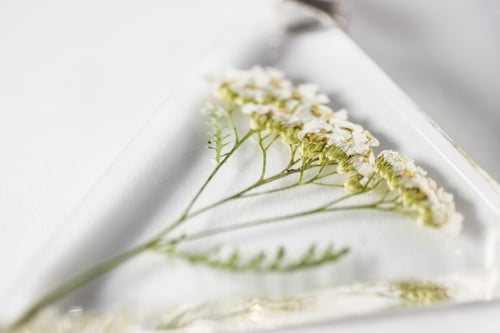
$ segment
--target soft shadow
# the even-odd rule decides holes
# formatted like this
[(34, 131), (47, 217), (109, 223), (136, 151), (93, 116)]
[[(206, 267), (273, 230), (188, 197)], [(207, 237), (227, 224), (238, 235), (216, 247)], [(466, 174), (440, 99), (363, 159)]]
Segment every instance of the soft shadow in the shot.
[[(98, 262), (122, 252), (136, 242), (146, 227), (152, 223), (156, 215), (174, 194), (174, 189), (178, 188), (189, 175), (199, 159), (203, 157), (204, 144), (203, 132), (200, 124), (190, 124), (184, 133), (190, 133), (189, 137), (182, 141), (184, 148), (183, 153), (175, 155), (176, 163), (172, 163), (170, 152), (164, 151), (156, 166), (148, 170), (162, 173), (160, 181), (148, 183), (146, 190), (141, 190), (136, 193), (130, 193), (130, 199), (128, 203), (110, 210), (109, 214), (101, 218), (101, 223), (108, 223), (112, 221), (120, 221), (120, 228), (95, 237), (103, 237), (107, 240), (106, 244), (90, 251), (88, 258), (94, 262)], [(79, 306), (91, 308), (99, 304), (101, 291), (106, 286), (106, 275), (81, 288), (64, 299), (60, 304), (64, 307)], [(77, 271), (67, 272), (69, 276), (78, 273)], [(165, 165), (169, 167), (163, 171), (159, 170)], [(71, 267), (71, 265), (65, 265), (63, 267)], [(88, 262), (87, 255), (85, 259)]]
[[(105, 237), (108, 241), (105, 246), (92, 250), (88, 257), (99, 261), (117, 254), (130, 247), (142, 233), (148, 224), (152, 223), (164, 204), (170, 200), (175, 188), (182, 185), (184, 178), (189, 176), (198, 159), (205, 155), (200, 153), (206, 148), (203, 125), (203, 121), (189, 123), (190, 128), (186, 128), (182, 133), (190, 133), (189, 137), (184, 140), (179, 140), (185, 148), (184, 152), (176, 163), (172, 163), (169, 152), (164, 152), (158, 167), (162, 165), (175, 166), (166, 170), (160, 182), (150, 184), (148, 190), (130, 194), (130, 205), (122, 205), (111, 210), (112, 212), (101, 219), (103, 223), (114, 220), (120, 220), (122, 228), (98, 237)], [(91, 308), (99, 304), (101, 291), (106, 285), (106, 275), (90, 283), (74, 292), (59, 303), (64, 307), (79, 306)], [(283, 45), (279, 35), (271, 38), (268, 45), (252, 48), (242, 60), (241, 67), (247, 68), (255, 64), (272, 65), (281, 54)], [(66, 276), (71, 276), (79, 272), (73, 271), (65, 271)], [(75, 267), (70, 264), (61, 267)], [(85, 264), (80, 268), (85, 270)]]

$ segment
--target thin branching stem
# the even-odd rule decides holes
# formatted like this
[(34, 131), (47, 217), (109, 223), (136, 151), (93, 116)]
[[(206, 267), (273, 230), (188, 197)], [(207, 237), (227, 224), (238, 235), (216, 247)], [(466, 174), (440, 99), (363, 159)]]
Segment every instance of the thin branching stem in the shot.
[(149, 249), (151, 249), (157, 242), (154, 240), (142, 244), (126, 251), (74, 276), (64, 282), (48, 292), (44, 295), (25, 312), (11, 327), (15, 329), (23, 325), (29, 321), (43, 309), (54, 302), (76, 289), (84, 285), (91, 280), (103, 275)]
[(225, 114), (231, 127), (233, 134), (234, 138), (234, 142), (237, 143), (240, 141), (239, 137), (239, 133), (233, 117), (234, 109), (229, 103), (226, 103), (224, 109), (226, 110)]
[[(244, 198), (270, 194), (272, 193), (279, 192), (294, 188), (299, 187), (306, 185), (311, 185), (313, 184), (318, 185), (318, 183), (314, 181), (323, 177), (318, 176), (320, 172), (306, 181), (299, 182), (299, 181), (283, 186), (267, 190), (259, 191), (257, 192), (245, 193), (239, 197)], [(294, 171), (288, 173), (283, 177), (302, 171), (300, 170), (294, 170)], [(328, 185), (333, 186), (343, 187), (343, 184)], [(317, 166), (311, 167), (313, 168)], [(247, 192), (249, 191), (244, 191)]]
[[(147, 251), (153, 251), (163, 248), (170, 251), (177, 250), (177, 245), (185, 242), (259, 226), (274, 224), (317, 214), (353, 210), (373, 209), (383, 211), (390, 211), (408, 215), (419, 214), (405, 209), (400, 195), (391, 198), (391, 191), (380, 184), (387, 181), (377, 174), (374, 168), (363, 187), (356, 183), (354, 190), (350, 187), (352, 177), (345, 187), (349, 190), (358, 191), (349, 193), (308, 209), (280, 215), (245, 221), (241, 223), (226, 225), (191, 233), (182, 233), (180, 237), (171, 235), (174, 230), (196, 216), (233, 200), (259, 196), (288, 190), (299, 186), (312, 185), (335, 187), (344, 187), (328, 177), (341, 173), (346, 173), (346, 169), (339, 169), (335, 162), (327, 159), (326, 152), (330, 146), (326, 144), (332, 138), (326, 134), (310, 140), (301, 140), (300, 135), (301, 131), (310, 132), (306, 118), (301, 126), (287, 127), (284, 131), (281, 127), (289, 124), (273, 118), (275, 107), (281, 110), (284, 104), (287, 116), (292, 116), (301, 103), (295, 103), (290, 113), (288, 102), (271, 94), (271, 106), (266, 103), (254, 107), (263, 107), (267, 115), (256, 114), (257, 118), (252, 121), (252, 129), (240, 134), (233, 112), (241, 106), (240, 98), (234, 99), (238, 94), (225, 85), (220, 87), (222, 104), (209, 113), (212, 129), (209, 148), (215, 150), (215, 166), (177, 218), (147, 241), (100, 263), (73, 276), (46, 293), (27, 310), (13, 326), (18, 327), (26, 323), (48, 305), (53, 303), (83, 285)], [(200, 198), (214, 178), (225, 164), (246, 141), (255, 134), (261, 155), (261, 166), (255, 181), (237, 192), (199, 208), (197, 204)], [(232, 255), (225, 261), (212, 260), (204, 253), (198, 255), (176, 251), (177, 256), (192, 262), (203, 262), (214, 267), (233, 270), (250, 269), (262, 269), (268, 271), (289, 271), (317, 265), (337, 259), (331, 249), (325, 251), (323, 256), (317, 256), (314, 244), (301, 260), (288, 266), (283, 264), (284, 248), (278, 250), (274, 259), (266, 266), (260, 265), (262, 258), (259, 254), (251, 260), (244, 262), (238, 259), (239, 252)], [(290, 155), (286, 167), (272, 175), (267, 175), (270, 171), (268, 150), (281, 136), (288, 146)], [(333, 157), (339, 163), (346, 163), (353, 170), (345, 176), (355, 176), (354, 180), (365, 181), (364, 175), (357, 172), (352, 164), (357, 160), (335, 145)], [(366, 133), (367, 139), (362, 142), (356, 139), (357, 130), (352, 127), (354, 132), (350, 143), (356, 147), (359, 143), (370, 147), (373, 138)], [(362, 197), (356, 202), (349, 199), (377, 190), (374, 201), (366, 203), (368, 196)], [(295, 175), (289, 182), (262, 188), (264, 185)], [(254, 89), (259, 85), (250, 81), (245, 88)], [(309, 105), (310, 113), (321, 118), (317, 113), (313, 106)], [(243, 94), (242, 99), (244, 104), (253, 99)], [(268, 124), (262, 124), (269, 115), (272, 121)], [(341, 158), (336, 158), (338, 149), (342, 151)], [(338, 251), (338, 256), (345, 254), (347, 250)], [(233, 142), (228, 142), (227, 138), (234, 138)], [(267, 99), (268, 90), (263, 91)], [(266, 106), (273, 107), (266, 111)]]
[(315, 181), (315, 182), (311, 183), (319, 186), (331, 187), (335, 187), (342, 188), (344, 187), (344, 184), (334, 184), (330, 183), (320, 182)]
[(187, 219), (191, 210), (193, 206), (206, 188), (211, 181), (220, 169), (226, 162), (243, 143), (255, 133), (253, 130), (249, 130), (246, 135), (242, 137), (243, 138), (235, 143), (232, 148), (225, 156), (221, 162), (216, 165), (205, 181), (188, 204), (181, 215), (175, 222), (165, 229), (159, 233), (159, 237), (160, 236), (166, 235)]
[[(243, 189), (229, 196), (203, 207), (188, 214), (187, 218), (192, 218), (204, 212), (219, 206), (232, 200), (266, 194), (280, 191), (292, 188), (301, 185), (306, 185), (310, 183), (309, 181), (305, 183), (299, 183), (297, 182), (287, 186), (273, 190), (252, 193), (248, 193), (250, 191), (275, 181), (279, 179), (282, 179), (298, 173), (303, 172), (302, 168), (298, 169), (291, 169), (289, 168), (298, 162), (296, 161), (291, 161), (284, 169), (277, 173), (271, 176), (261, 179), (260, 178), (255, 182)], [(315, 165), (309, 168), (319, 167)]]
[(338, 175), (338, 173), (335, 169), (334, 171), (331, 171), (326, 173), (322, 175), (317, 176), (314, 181), (326, 178), (333, 175)]
[(267, 151), (272, 145), (279, 137), (279, 135), (274, 135), (273, 137), (268, 144), (264, 146), (265, 150)]
[(262, 132), (260, 131), (257, 132), (258, 138), (258, 145), (261, 152), (262, 158), (261, 156), (262, 160), (261, 173), (260, 172), (259, 180), (263, 180), (265, 177), (266, 170), (267, 164), (267, 152), (265, 147), (264, 146), (263, 142), (264, 138), (262, 136)]
[(312, 161), (305, 159), (304, 158), (302, 165), (301, 163), (300, 169), (299, 178), (297, 182), (300, 183), (302, 182), (307, 165)]
[[(26, 323), (42, 309), (46, 306), (52, 303), (85, 284), (89, 281), (94, 279), (121, 265), (129, 260), (146, 251), (152, 249), (159, 244), (166, 245), (174, 245), (219, 234), (270, 224), (281, 222), (291, 219), (308, 216), (317, 213), (331, 212), (335, 211), (359, 209), (377, 209), (389, 211), (395, 208), (378, 206), (385, 201), (382, 199), (370, 204), (335, 207), (331, 207), (337, 204), (361, 193), (356, 193), (343, 196), (316, 208), (295, 213), (255, 220), (233, 225), (221, 227), (186, 235), (166, 241), (164, 239), (164, 234), (162, 233), (147, 242), (140, 245), (84, 271), (69, 279), (44, 295), (16, 321), (13, 327), (18, 327)], [(174, 228), (170, 227), (169, 232)]]
[[(233, 147), (215, 167), (177, 220), (159, 233), (149, 241), (101, 263), (72, 277), (44, 295), (17, 320), (12, 327), (18, 327), (26, 323), (41, 310), (46, 306), (52, 303), (85, 284), (89, 281), (94, 279), (102, 275), (119, 266), (125, 262), (153, 247), (162, 241), (165, 235), (167, 235), (183, 222), (188, 219), (190, 210), (199, 197), (222, 166), (245, 141), (255, 133), (251, 129), (242, 139), (236, 141)], [(171, 243), (179, 242), (177, 239)]]
[(286, 168), (287, 169), (291, 168), (294, 164), (295, 164), (299, 161), (298, 157), (296, 160), (297, 146), (297, 145), (288, 144), (289, 151), (290, 153), (290, 157), (289, 162)]
[[(249, 221), (245, 222), (198, 232), (183, 236), (179, 242), (184, 242), (196, 240), (221, 234), (250, 228), (260, 226), (273, 224), (283, 222), (290, 220), (315, 214), (347, 210), (366, 209), (373, 209), (385, 211), (391, 211), (391, 208), (379, 207), (379, 204), (368, 204), (347, 206), (335, 207), (330, 207), (330, 203), (316, 208), (295, 213)], [(354, 195), (347, 195), (335, 201), (338, 203), (353, 196)]]
[(248, 193), (242, 195), (241, 198), (246, 198), (259, 196), (284, 191), (289, 189), (298, 187), (303, 185), (307, 185), (307, 183), (297, 184), (299, 183), (292, 183), (292, 184), (267, 190), (260, 191)]

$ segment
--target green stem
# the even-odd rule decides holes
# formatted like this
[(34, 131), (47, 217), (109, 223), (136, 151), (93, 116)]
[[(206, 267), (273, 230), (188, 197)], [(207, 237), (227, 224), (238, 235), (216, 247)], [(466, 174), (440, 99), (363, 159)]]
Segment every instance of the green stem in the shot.
[[(203, 207), (187, 215), (186, 219), (192, 218), (202, 213), (211, 209), (219, 206), (225, 203), (235, 199), (246, 198), (266, 194), (280, 191), (288, 189), (296, 186), (305, 185), (311, 182), (304, 183), (294, 183), (288, 186), (283, 187), (266, 191), (259, 192), (247, 194), (250, 191), (279, 179), (285, 178), (291, 175), (302, 172), (302, 170), (298, 169), (290, 170), (289, 168), (295, 164), (296, 162), (291, 161), (283, 170), (272, 176), (262, 179), (259, 178), (257, 181), (243, 189), (229, 196), (219, 200), (213, 203)], [(319, 167), (315, 165), (309, 168)]]
[(203, 192), (210, 182), (220, 169), (225, 163), (233, 154), (254, 132), (251, 130), (240, 140), (236, 141), (233, 147), (228, 153), (225, 157), (213, 170), (202, 185), (195, 195), (191, 200), (185, 209), (181, 216), (184, 217), (188, 214), (192, 207)]
[(186, 219), (194, 217), (204, 212), (221, 205), (232, 200), (247, 197), (252, 195), (244, 195), (251, 190), (259, 187), (278, 179), (283, 178), (295, 173), (299, 172), (298, 170), (296, 171), (287, 173), (281, 172), (277, 174), (267, 178), (258, 180), (254, 183), (239, 191), (229, 196), (212, 203), (197, 210), (189, 214)]
[(269, 190), (254, 192), (246, 194), (240, 196), (240, 198), (247, 198), (252, 197), (269, 194), (278, 192), (304, 185), (307, 185), (307, 183), (297, 184), (299, 183), (294, 183), (289, 185), (275, 188)]
[[(305, 181), (300, 182), (298, 181), (289, 185), (284, 186), (275, 188), (269, 190), (256, 192), (245, 194), (240, 196), (241, 198), (245, 198), (269, 194), (282, 191), (289, 189), (306, 185), (316, 184), (319, 185), (323, 185), (323, 184), (315, 182), (315, 180), (323, 178), (319, 176), (319, 175), (321, 171), (318, 171), (318, 174)], [(283, 176), (287, 176), (294, 173), (301, 172), (301, 170), (297, 170), (286, 174)], [(343, 187), (343, 185), (338, 185), (338, 187)], [(316, 166), (312, 166), (311, 168), (318, 167)], [(330, 185), (328, 186), (332, 186), (334, 185)]]
[(318, 175), (315, 179), (316, 180), (327, 178), (327, 177), (338, 174), (339, 173), (335, 170), (333, 171), (332, 171), (322, 175)]
[(330, 187), (334, 187), (343, 188), (344, 186), (344, 184), (333, 184), (321, 182), (313, 182), (313, 184), (320, 186)]
[(159, 241), (155, 239), (128, 250), (99, 264), (78, 274), (67, 280), (44, 295), (25, 312), (12, 326), (12, 328), (18, 328), (28, 322), (46, 306), (56, 301), (76, 289), (82, 286), (88, 282), (110, 271), (154, 246)]
[(190, 217), (189, 214), (193, 206), (206, 188), (211, 181), (220, 169), (225, 163), (244, 142), (255, 133), (253, 130), (249, 130), (245, 136), (241, 138), (241, 140), (236, 141), (233, 147), (226, 155), (222, 161), (216, 165), (205, 181), (188, 204), (178, 219), (171, 225), (160, 232), (157, 237), (162, 237), (172, 231)]
[(267, 164), (267, 155), (266, 148), (264, 148), (263, 140), (262, 135), (260, 130), (258, 133), (258, 145), (262, 155), (262, 162), (261, 173), (259, 179), (259, 180), (263, 180), (265, 177), (266, 170)]
[(234, 136), (235, 142), (239, 142), (239, 134), (233, 117), (234, 107), (231, 107), (230, 103), (225, 103), (224, 109), (227, 110), (225, 113), (231, 127)]
[(47, 293), (43, 296), (34, 304), (14, 323), (13, 328), (18, 327), (26, 323), (34, 317), (40, 310), (90, 281), (106, 273), (145, 251), (149, 249), (160, 241), (165, 236), (190, 217), (189, 213), (192, 207), (221, 167), (229, 158), (254, 132), (251, 130), (240, 140), (236, 141), (233, 147), (221, 162), (215, 167), (177, 220), (169, 226), (157, 234), (154, 238), (147, 242), (122, 253), (91, 268), (78, 274)]
[(266, 151), (270, 148), (273, 143), (279, 138), (279, 135), (274, 135), (274, 136), (267, 145), (264, 146), (266, 147), (264, 147)]
[(246, 222), (235, 225), (225, 226), (195, 233), (183, 237), (174, 241), (178, 243), (182, 241), (190, 241), (215, 235), (223, 233), (245, 229), (252, 227), (286, 221), (286, 220), (311, 215), (317, 213), (330, 212), (360, 209), (375, 209), (383, 211), (394, 211), (402, 214), (411, 215), (401, 211), (395, 207), (381, 207), (382, 204), (387, 203), (385, 200), (385, 196), (374, 202), (369, 204), (355, 205), (336, 207), (331, 207), (352, 197), (370, 192), (376, 188), (376, 186), (363, 191), (364, 192), (351, 193), (336, 199), (316, 208), (295, 213), (283, 215), (276, 217), (265, 218)]
[(300, 167), (299, 180), (296, 182), (301, 183), (304, 175), (305, 169), (307, 165), (310, 161), (305, 159), (304, 159)]
[[(353, 194), (349, 194), (327, 203), (327, 204), (320, 206), (316, 208), (295, 213), (282, 215), (281, 216), (265, 218), (246, 222), (235, 225), (226, 226), (203, 231), (189, 235), (185, 236), (178, 241), (189, 241), (206, 237), (227, 232), (263, 225), (286, 221), (286, 220), (306, 216), (317, 213), (332, 211), (335, 209), (333, 208), (328, 208), (333, 205), (340, 202), (359, 194), (361, 193), (357, 193)], [(355, 206), (352, 206), (348, 209), (355, 209)]]

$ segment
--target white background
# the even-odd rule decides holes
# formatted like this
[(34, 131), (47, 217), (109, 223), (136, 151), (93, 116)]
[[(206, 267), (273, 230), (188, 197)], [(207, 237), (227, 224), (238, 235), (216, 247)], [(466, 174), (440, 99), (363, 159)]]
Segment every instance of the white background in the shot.
[[(11, 1), (1, 0), (0, 5), (0, 265), (0, 290), (11, 283), (42, 244), (46, 242), (87, 191), (189, 69), (203, 56), (230, 16), (245, 14), (241, 1), (220, 0), (172, 1)], [(374, 60), (481, 165), (495, 178), (499, 179), (500, 161), (497, 144), (500, 140), (500, 5), (493, 0), (473, 1), (440, 0), (431, 2), (385, 0), (352, 2), (349, 27), (353, 37)]]
[(0, 251), (0, 289), (9, 284), (33, 255), (58, 227), (92, 185), (182, 78), (192, 65), (199, 61), (226, 21), (224, 17), (238, 10), (238, 4), (227, 1), (192, 1), (181, 4), (176, 1), (89, 1), (79, 2), (57, 1), (1, 1), (0, 6), (0, 231), (1, 238)]

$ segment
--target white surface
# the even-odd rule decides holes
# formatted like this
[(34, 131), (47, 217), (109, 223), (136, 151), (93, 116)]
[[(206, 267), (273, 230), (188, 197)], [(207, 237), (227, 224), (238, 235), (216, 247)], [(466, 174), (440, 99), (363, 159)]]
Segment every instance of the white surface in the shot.
[(19, 1), (2, 1), (0, 7), (0, 149), (3, 154), (0, 170), (0, 230), (2, 237), (0, 248), (0, 266), (2, 270), (0, 289), (10, 285), (32, 256), (66, 218), (71, 210), (160, 103), (168, 94), (193, 63), (202, 56), (230, 12), (241, 14), (235, 2), (225, 1), (208, 2), (204, 1), (168, 2), (129, 2), (125, 5), (120, 2), (88, 2), (70, 5), (65, 2), (51, 2), (40, 5)]
[(141, 1), (88, 1), (70, 4), (66, 1), (33, 2), (29, 1), (1, 1), (0, 6), (0, 158), (0, 265), (2, 272), (0, 279), (0, 291), (9, 286), (41, 247), (66, 219), (71, 211), (118, 154), (194, 64), (204, 56), (232, 12), (237, 11), (238, 3), (228, 1), (186, 1), (181, 5), (176, 1), (151, 1), (146, 4)]
[[(199, 63), (189, 68), (171, 97), (163, 104), (127, 146), (123, 153), (119, 154), (109, 168), (71, 214), (65, 218), (65, 224), (50, 237), (51, 241), (35, 259), (25, 272), (17, 275), (14, 283), (4, 285), (8, 290), (2, 295), (0, 320), (11, 320), (46, 292), (76, 273), (100, 262), (105, 258), (128, 249), (133, 241), (147, 226), (154, 214), (156, 204), (162, 206), (165, 192), (174, 192), (177, 187), (186, 187), (176, 179), (184, 179), (198, 152), (196, 148), (205, 140), (199, 136), (202, 102), (210, 93), (204, 76), (213, 72), (219, 73), (230, 64), (241, 64), (255, 50), (255, 46), (262, 42), (274, 25), (270, 20), (262, 22), (274, 13), (269, 6), (254, 6), (246, 12), (249, 16), (236, 20), (232, 17), (227, 24), (233, 28), (218, 39)], [(255, 17), (259, 17), (261, 25), (255, 28)]]

